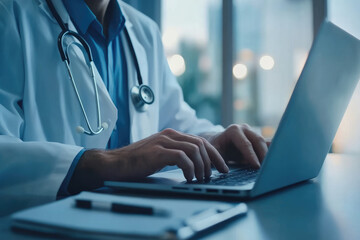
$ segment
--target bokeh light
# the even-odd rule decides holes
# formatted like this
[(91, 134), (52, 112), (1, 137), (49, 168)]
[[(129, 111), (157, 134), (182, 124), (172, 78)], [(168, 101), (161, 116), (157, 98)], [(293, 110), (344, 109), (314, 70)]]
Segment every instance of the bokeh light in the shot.
[(175, 54), (167, 59), (170, 69), (175, 76), (180, 76), (185, 72), (186, 68), (185, 60), (184, 59), (181, 55), (177, 54)]
[(178, 31), (174, 28), (169, 28), (165, 30), (162, 36), (162, 41), (165, 49), (169, 50), (173, 50), (177, 49), (179, 41), (179, 36)]
[(273, 58), (274, 57), (272, 57), (268, 55), (265, 55), (261, 57), (259, 63), (262, 69), (263, 68), (265, 70), (270, 70), (274, 68), (275, 62)]
[(245, 78), (247, 75), (248, 70), (246, 65), (239, 63), (237, 64), (235, 64), (233, 68), (233, 74), (235, 78), (240, 80)]

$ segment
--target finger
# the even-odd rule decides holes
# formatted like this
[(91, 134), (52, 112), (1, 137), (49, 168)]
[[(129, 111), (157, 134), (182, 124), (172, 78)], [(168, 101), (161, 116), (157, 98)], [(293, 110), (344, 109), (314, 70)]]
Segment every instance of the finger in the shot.
[(175, 139), (179, 139), (179, 134), (181, 138), (185, 140), (201, 146), (200, 150), (201, 149), (203, 153), (207, 155), (209, 160), (209, 164), (205, 166), (206, 170), (208, 168), (209, 173), (208, 173), (210, 178), (211, 174), (211, 162), (213, 163), (215, 167), (219, 172), (226, 173), (230, 170), (229, 169), (226, 164), (224, 160), (220, 154), (216, 149), (216, 148), (211, 145), (206, 139), (190, 135), (179, 133), (176, 137), (175, 133), (172, 137)]
[[(205, 161), (211, 161), (209, 160), (205, 160), (201, 155), (200, 150), (198, 146), (194, 144), (189, 142), (181, 141), (174, 140), (169, 137), (163, 136), (166, 139), (160, 143), (164, 148), (169, 149), (180, 150), (184, 152), (193, 163), (194, 165), (195, 177), (196, 175), (197, 180), (202, 181), (203, 181), (204, 177), (204, 176), (211, 177), (208, 173), (205, 175)], [(207, 158), (209, 158), (208, 155)]]
[(229, 169), (225, 161), (222, 157), (221, 155), (216, 148), (212, 145), (205, 139), (204, 140), (204, 144), (212, 162), (217, 170), (222, 173), (228, 173), (229, 171)]
[(211, 169), (211, 160), (207, 151), (205, 147), (203, 139), (193, 136), (173, 131), (175, 132), (171, 132), (168, 136), (176, 141), (181, 142), (186, 142), (196, 145), (199, 150), (200, 155), (203, 162), (203, 170), (205, 175), (205, 179), (210, 177), (212, 172)]
[(249, 128), (244, 128), (244, 132), (246, 136), (252, 144), (254, 150), (261, 164), (264, 159), (268, 150), (268, 148), (266, 142), (264, 138), (253, 131)]
[(189, 182), (193, 181), (194, 175), (194, 165), (193, 163), (184, 152), (180, 150), (168, 149), (164, 149), (164, 157), (162, 157), (163, 164), (172, 166), (177, 165), (183, 172), (185, 179)]
[(246, 163), (255, 168), (259, 168), (260, 167), (260, 163), (256, 154), (253, 148), (253, 146), (249, 139), (247, 138), (242, 129), (243, 128), (237, 128), (237, 130), (233, 131), (230, 135), (230, 137), (231, 141), (234, 145), (240, 152), (242, 154), (244, 159)]

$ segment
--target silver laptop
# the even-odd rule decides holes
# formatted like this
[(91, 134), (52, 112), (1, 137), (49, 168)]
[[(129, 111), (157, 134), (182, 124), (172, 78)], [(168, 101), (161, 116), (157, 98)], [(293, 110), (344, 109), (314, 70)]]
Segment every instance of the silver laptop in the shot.
[(335, 135), (358, 81), (360, 77), (360, 41), (331, 22), (325, 21), (322, 26), (315, 40), (304, 68), (281, 120), (266, 157), (263, 162), (262, 167), (257, 171), (246, 169), (233, 169), (226, 175), (214, 171), (211, 180), (206, 183), (187, 183), (180, 169), (155, 174), (140, 182), (105, 182), (105, 186), (117, 189), (122, 191), (141, 192), (147, 191), (165, 193), (174, 193), (239, 198), (251, 198), (300, 182), (313, 178), (317, 176), (328, 153)]

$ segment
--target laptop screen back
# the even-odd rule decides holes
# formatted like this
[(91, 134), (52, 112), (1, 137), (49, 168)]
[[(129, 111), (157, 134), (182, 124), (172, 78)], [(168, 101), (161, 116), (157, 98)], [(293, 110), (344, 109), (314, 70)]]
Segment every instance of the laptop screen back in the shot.
[(313, 45), (302, 73), (297, 83), (264, 162), (258, 179), (252, 192), (254, 196), (298, 182), (312, 178), (317, 176), (325, 159), (360, 76), (360, 41), (333, 24), (329, 22), (324, 22)]

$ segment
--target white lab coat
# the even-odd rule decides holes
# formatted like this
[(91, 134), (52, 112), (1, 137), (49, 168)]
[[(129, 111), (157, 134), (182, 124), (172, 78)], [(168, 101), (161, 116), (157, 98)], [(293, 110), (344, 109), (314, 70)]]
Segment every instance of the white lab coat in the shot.
[[(55, 197), (59, 187), (77, 153), (83, 148), (105, 148), (117, 120), (117, 111), (98, 72), (96, 74), (100, 100), (102, 120), (108, 123), (109, 128), (95, 137), (77, 133), (75, 129), (79, 125), (86, 127), (84, 118), (64, 64), (61, 60), (57, 46), (57, 38), (61, 30), (48, 8), (45, 0), (0, 0), (0, 152), (0, 188), (13, 188), (26, 182), (37, 182), (30, 190), (42, 194), (50, 194)], [(120, 1), (123, 14), (126, 19), (126, 26), (136, 53), (144, 83), (154, 89), (155, 101), (146, 112), (140, 113), (135, 110), (130, 98), (129, 101), (131, 142), (135, 142), (166, 128), (171, 128), (191, 134), (212, 131), (222, 131), (222, 127), (213, 125), (205, 120), (197, 119), (195, 113), (183, 100), (181, 89), (168, 67), (157, 26), (148, 18)], [(71, 65), (77, 85), (92, 126), (96, 126), (96, 113), (94, 89), (82, 52), (75, 45), (68, 49), (71, 57)], [(133, 61), (129, 51), (128, 44), (124, 44), (128, 73), (128, 83), (129, 89), (138, 83)], [(61, 0), (53, 0), (55, 6), (63, 20), (71, 30), (76, 31)], [(50, 178), (54, 187), (45, 186)]]

